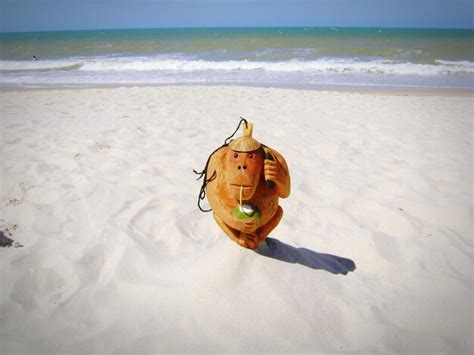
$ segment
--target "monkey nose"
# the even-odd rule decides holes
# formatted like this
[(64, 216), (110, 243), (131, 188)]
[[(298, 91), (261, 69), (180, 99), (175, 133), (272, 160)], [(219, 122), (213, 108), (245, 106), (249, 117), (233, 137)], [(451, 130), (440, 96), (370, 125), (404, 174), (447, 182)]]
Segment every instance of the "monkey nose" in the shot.
[(240, 164), (237, 168), (240, 170), (243, 168), (245, 171), (247, 168), (247, 166), (246, 165), (240, 166)]

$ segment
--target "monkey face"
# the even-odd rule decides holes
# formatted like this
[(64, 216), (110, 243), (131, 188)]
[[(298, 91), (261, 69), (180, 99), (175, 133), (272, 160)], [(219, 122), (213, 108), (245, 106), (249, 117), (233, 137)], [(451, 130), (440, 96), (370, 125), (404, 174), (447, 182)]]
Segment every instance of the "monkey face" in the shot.
[(226, 166), (225, 173), (229, 191), (231, 197), (239, 200), (241, 188), (242, 188), (242, 200), (249, 200), (254, 194), (258, 186), (263, 173), (264, 159), (263, 151), (259, 150), (248, 152), (239, 152), (229, 149), (226, 154), (225, 161)]

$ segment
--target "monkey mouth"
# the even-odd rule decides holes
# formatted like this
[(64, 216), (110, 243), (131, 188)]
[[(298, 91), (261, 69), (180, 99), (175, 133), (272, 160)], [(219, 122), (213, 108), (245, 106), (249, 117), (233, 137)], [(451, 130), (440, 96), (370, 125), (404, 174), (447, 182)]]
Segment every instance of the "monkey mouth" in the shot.
[(252, 185), (238, 184), (234, 184), (230, 183), (231, 186), (236, 187), (240, 189), (240, 187), (243, 187), (244, 189), (246, 188), (250, 188), (254, 187)]

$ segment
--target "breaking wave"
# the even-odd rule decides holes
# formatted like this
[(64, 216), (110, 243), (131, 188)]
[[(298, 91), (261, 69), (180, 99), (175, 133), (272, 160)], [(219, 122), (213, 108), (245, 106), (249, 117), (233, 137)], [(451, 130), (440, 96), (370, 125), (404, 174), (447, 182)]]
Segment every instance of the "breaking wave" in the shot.
[(143, 57), (120, 57), (116, 58), (89, 58), (85, 59), (75, 58), (60, 60), (23, 61), (0, 61), (0, 72), (68, 71), (95, 72), (125, 72), (158, 71), (190, 72), (205, 71), (227, 72), (232, 71), (257, 71), (280, 72), (345, 73), (368, 74), (417, 75), (426, 75), (430, 76), (460, 74), (474, 74), (474, 62), (466, 61), (452, 61), (438, 60), (433, 63), (415, 63), (384, 60), (370, 60), (362, 61), (351, 59), (337, 59), (325, 58), (313, 60), (261, 61), (237, 60), (217, 61), (182, 59), (170, 59)]

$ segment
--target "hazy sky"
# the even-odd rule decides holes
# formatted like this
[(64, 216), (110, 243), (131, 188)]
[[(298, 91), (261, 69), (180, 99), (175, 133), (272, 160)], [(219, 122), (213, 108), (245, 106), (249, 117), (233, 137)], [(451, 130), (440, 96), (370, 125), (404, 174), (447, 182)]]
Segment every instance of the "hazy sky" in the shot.
[(7, 31), (126, 28), (243, 26), (343, 26), (366, 27), (432, 27), (455, 28), (473, 28), (473, 8), (474, 0), (0, 0), (0, 30)]

